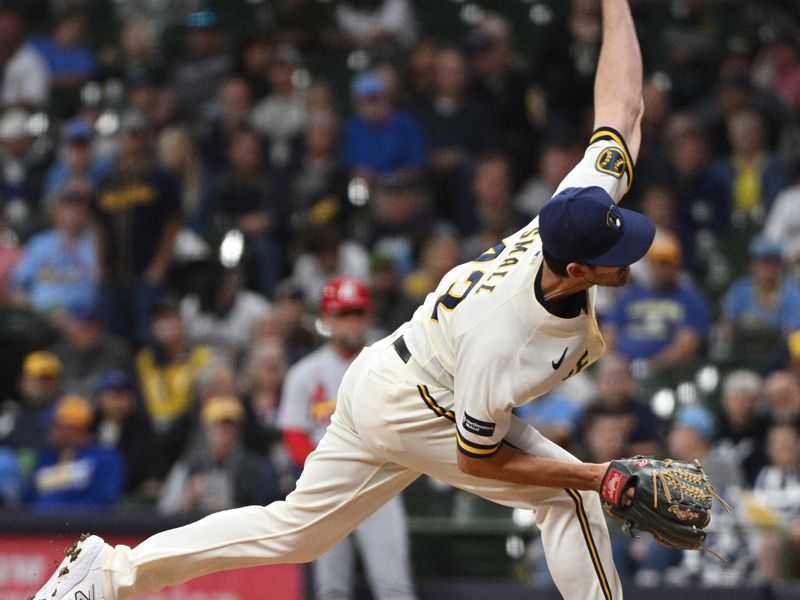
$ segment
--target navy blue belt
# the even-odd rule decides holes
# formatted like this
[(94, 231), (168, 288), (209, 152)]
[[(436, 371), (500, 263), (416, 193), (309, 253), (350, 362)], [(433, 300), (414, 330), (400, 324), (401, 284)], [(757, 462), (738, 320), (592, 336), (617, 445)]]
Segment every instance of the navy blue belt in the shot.
[(408, 363), (412, 356), (410, 352), (402, 335), (401, 335), (392, 342), (392, 344), (395, 350), (404, 363)]

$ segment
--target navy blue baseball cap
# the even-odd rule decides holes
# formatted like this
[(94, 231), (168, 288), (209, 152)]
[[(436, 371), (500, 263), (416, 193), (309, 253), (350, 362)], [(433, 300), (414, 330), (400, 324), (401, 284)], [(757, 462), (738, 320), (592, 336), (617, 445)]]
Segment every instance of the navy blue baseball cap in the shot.
[(69, 143), (85, 141), (88, 141), (92, 139), (94, 135), (94, 127), (86, 121), (81, 119), (73, 119), (64, 126), (63, 133), (63, 138)]
[(581, 188), (568, 188), (561, 191), (543, 205), (539, 213), (539, 228), (544, 250), (553, 257), (562, 261), (583, 263), (595, 266), (622, 267), (636, 262), (645, 255), (655, 237), (655, 225), (645, 216), (637, 212), (619, 207), (605, 190), (596, 186)]
[(101, 306), (98, 301), (93, 300), (79, 303), (70, 307), (69, 306), (68, 314), (76, 320), (82, 322), (91, 322), (100, 320), (102, 316)]
[(98, 393), (114, 390), (135, 390), (135, 385), (133, 379), (129, 374), (121, 370), (115, 369), (110, 369), (103, 372), (98, 379), (97, 388)]

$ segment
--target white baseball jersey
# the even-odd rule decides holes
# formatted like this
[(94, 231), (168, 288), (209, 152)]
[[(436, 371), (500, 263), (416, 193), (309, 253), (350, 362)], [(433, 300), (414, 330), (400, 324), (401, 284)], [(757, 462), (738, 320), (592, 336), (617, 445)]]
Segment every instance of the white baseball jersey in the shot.
[[(542, 259), (537, 217), (523, 229), (510, 236), (471, 262), (460, 265), (451, 270), (414, 314), (404, 336), (411, 355), (436, 380), (454, 392), (451, 406), (441, 406), (430, 396), (424, 399), (431, 409), (455, 421), (458, 447), (465, 454), (476, 457), (489, 456), (498, 449), (509, 428), (512, 409), (544, 394), (563, 381), (597, 360), (605, 351), (594, 313), (594, 287), (586, 292), (585, 309), (573, 318), (563, 318), (550, 314), (544, 307), (540, 284)], [(627, 191), (632, 176), (630, 158), (620, 135), (612, 129), (596, 130), (582, 160), (561, 183), (557, 192), (570, 188), (601, 187), (617, 202)]]
[(336, 408), (336, 395), (342, 379), (352, 360), (339, 355), (330, 344), (326, 344), (302, 359), (292, 366), (288, 373), (283, 387), (279, 417), (279, 425), (283, 430), (290, 429), (307, 432), (313, 443), (318, 444), (330, 424), (331, 416)]

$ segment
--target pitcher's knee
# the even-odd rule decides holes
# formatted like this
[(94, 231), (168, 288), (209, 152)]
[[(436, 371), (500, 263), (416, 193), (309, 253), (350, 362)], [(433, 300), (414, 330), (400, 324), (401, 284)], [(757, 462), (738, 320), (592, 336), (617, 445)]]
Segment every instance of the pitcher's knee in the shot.
[(306, 529), (286, 535), (283, 540), (283, 544), (285, 551), (284, 559), (286, 562), (299, 563), (304, 563), (311, 562), (317, 559), (338, 543), (345, 536), (341, 535), (322, 534), (318, 528), (311, 527)]

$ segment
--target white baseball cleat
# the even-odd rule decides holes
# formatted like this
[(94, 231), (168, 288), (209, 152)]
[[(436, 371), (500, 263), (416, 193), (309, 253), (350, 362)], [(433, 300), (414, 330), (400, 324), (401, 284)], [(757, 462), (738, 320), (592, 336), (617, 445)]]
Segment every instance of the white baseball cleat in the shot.
[(102, 567), (103, 551), (106, 545), (100, 537), (84, 533), (76, 543), (65, 551), (66, 556), (54, 573), (41, 589), (27, 600), (106, 600), (103, 589)]

